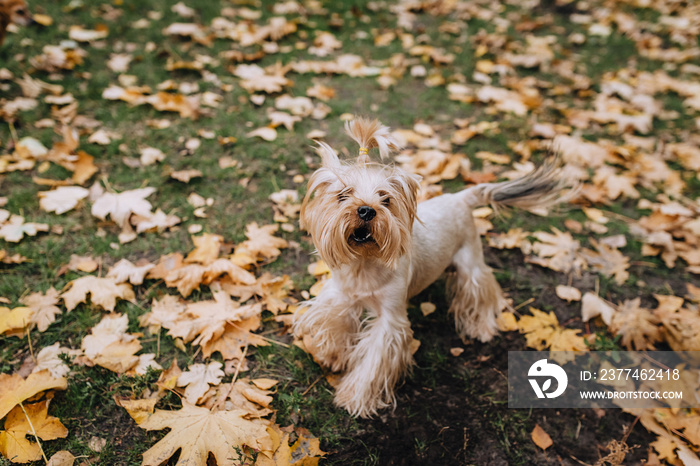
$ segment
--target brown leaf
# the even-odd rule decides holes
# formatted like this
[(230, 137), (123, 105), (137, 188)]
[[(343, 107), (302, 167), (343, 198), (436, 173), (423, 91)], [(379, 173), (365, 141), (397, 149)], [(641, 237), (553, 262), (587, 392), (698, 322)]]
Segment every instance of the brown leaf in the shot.
[(203, 174), (200, 170), (194, 169), (187, 169), (183, 170), (175, 171), (170, 174), (171, 178), (180, 181), (184, 183), (188, 183), (194, 178), (198, 178), (203, 176)]
[(247, 420), (242, 410), (226, 411), (213, 411), (191, 405), (185, 401), (182, 408), (176, 411), (168, 411), (158, 410), (139, 425), (142, 429), (153, 430), (171, 429), (167, 435), (143, 454), (143, 466), (157, 466), (164, 463), (180, 450), (178, 466), (189, 464), (200, 464), (201, 460), (211, 454), (218, 464), (226, 464), (231, 457), (231, 452), (237, 449), (248, 447), (258, 451), (269, 451), (272, 447), (272, 441), (266, 429), (270, 421), (259, 419)]
[(4, 418), (15, 406), (41, 392), (54, 389), (63, 390), (67, 389), (67, 381), (64, 377), (58, 378), (54, 377), (46, 370), (31, 374), (25, 379), (18, 375), (14, 374), (0, 374), (0, 419)]
[(649, 310), (640, 306), (640, 297), (633, 300), (626, 300), (618, 306), (618, 311), (612, 317), (609, 329), (614, 335), (621, 335), (621, 344), (627, 348), (640, 351), (654, 349), (654, 344), (660, 341), (662, 334), (658, 318)]
[(569, 302), (574, 301), (580, 301), (582, 296), (581, 291), (577, 288), (570, 286), (560, 285), (556, 285), (555, 292), (558, 297)]
[(47, 330), (48, 326), (55, 321), (56, 315), (61, 314), (61, 310), (57, 306), (59, 299), (59, 292), (51, 287), (45, 294), (38, 292), (33, 293), (22, 298), (20, 302), (30, 308), (33, 312), (31, 318), (32, 323), (36, 325), (39, 332), (43, 332)]
[(69, 312), (73, 309), (80, 303), (87, 301), (87, 295), (90, 294), (92, 303), (109, 311), (113, 311), (115, 307), (117, 299), (126, 300), (135, 300), (135, 295), (130, 285), (125, 283), (117, 283), (113, 278), (101, 278), (93, 276), (86, 276), (73, 280), (67, 284), (67, 290), (60, 294)]
[(537, 446), (543, 450), (545, 450), (554, 444), (550, 436), (537, 424), (531, 433), (531, 437), (533, 441)]

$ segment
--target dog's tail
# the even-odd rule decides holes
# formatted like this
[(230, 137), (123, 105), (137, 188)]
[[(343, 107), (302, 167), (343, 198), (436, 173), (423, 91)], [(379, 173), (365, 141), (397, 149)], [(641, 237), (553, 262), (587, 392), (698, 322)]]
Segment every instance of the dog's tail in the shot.
[(520, 178), (510, 181), (495, 183), (482, 183), (462, 191), (470, 207), (489, 205), (497, 212), (504, 207), (516, 207), (524, 209), (545, 208), (567, 201), (574, 197), (578, 189), (578, 184), (562, 175), (561, 162), (560, 158), (556, 155), (532, 172)]
[(389, 128), (383, 125), (377, 119), (368, 119), (359, 117), (345, 123), (345, 130), (348, 135), (360, 145), (358, 163), (369, 163), (368, 150), (378, 146), (381, 159), (388, 157), (391, 151), (395, 151), (401, 149), (400, 145), (391, 134)]

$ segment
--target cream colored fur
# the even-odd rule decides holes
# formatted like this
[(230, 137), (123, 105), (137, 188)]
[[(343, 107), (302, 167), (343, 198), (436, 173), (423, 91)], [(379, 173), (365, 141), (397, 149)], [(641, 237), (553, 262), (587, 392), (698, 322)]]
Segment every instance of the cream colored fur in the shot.
[[(485, 260), (471, 210), (478, 205), (540, 207), (560, 202), (565, 185), (555, 164), (547, 164), (526, 177), (509, 182), (477, 185), (455, 194), (447, 194), (416, 204), (419, 185), (416, 177), (397, 168), (370, 163), (362, 150), (354, 163), (341, 162), (331, 147), (321, 142), (319, 150), (324, 165), (311, 176), (301, 212), (301, 224), (311, 235), (318, 252), (331, 269), (332, 275), (317, 297), (304, 303), (295, 320), (294, 333), (308, 336), (309, 349), (322, 364), (343, 374), (336, 392), (335, 402), (356, 416), (367, 417), (395, 403), (394, 387), (413, 365), (410, 347), (412, 333), (406, 310), (408, 300), (433, 283), (449, 267), (456, 269), (449, 282), (452, 299), (449, 313), (453, 313), (458, 334), (464, 339), (473, 338), (488, 342), (497, 332), (496, 317), (505, 304), (501, 290)], [(387, 128), (376, 121), (357, 119), (346, 126), (346, 132), (364, 148), (379, 147), (382, 152), (398, 148)], [(360, 217), (361, 208), (371, 208), (375, 214), (369, 221)]]

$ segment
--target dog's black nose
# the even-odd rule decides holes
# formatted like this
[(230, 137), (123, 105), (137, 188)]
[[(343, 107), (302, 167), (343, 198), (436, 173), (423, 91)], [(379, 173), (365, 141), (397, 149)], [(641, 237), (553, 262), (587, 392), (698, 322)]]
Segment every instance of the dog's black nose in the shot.
[(365, 221), (370, 221), (376, 216), (376, 212), (372, 207), (368, 206), (360, 206), (357, 211), (360, 218), (361, 219)]

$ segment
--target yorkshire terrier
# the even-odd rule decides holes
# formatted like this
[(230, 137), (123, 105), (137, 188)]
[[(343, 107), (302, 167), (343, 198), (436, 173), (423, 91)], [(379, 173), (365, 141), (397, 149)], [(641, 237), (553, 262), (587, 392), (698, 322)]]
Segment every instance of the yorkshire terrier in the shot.
[(411, 348), (412, 332), (407, 314), (407, 301), (429, 286), (451, 265), (455, 270), (448, 282), (452, 297), (449, 312), (454, 315), (457, 332), (462, 339), (477, 338), (483, 342), (491, 340), (497, 332), (497, 316), (505, 306), (505, 299), (492, 271), (485, 263), (481, 243), (471, 211), (477, 206), (533, 208), (549, 206), (561, 201), (566, 184), (556, 163), (547, 163), (528, 175), (512, 181), (479, 184), (453, 194), (444, 194), (418, 204), (419, 178), (396, 167), (370, 162), (369, 149), (378, 147), (382, 159), (400, 148), (388, 129), (377, 121), (358, 118), (345, 124), (346, 133), (361, 146), (356, 162), (343, 162), (328, 144), (319, 141), (318, 151), (323, 165), (311, 176), (300, 214), (300, 226), (310, 233), (317, 251), (331, 270), (331, 276), (317, 297), (303, 304), (294, 322), (294, 334), (307, 336), (308, 348), (318, 361), (332, 370), (344, 372), (337, 387), (335, 403), (356, 416), (369, 417), (382, 408), (395, 405), (394, 387), (413, 364)]

